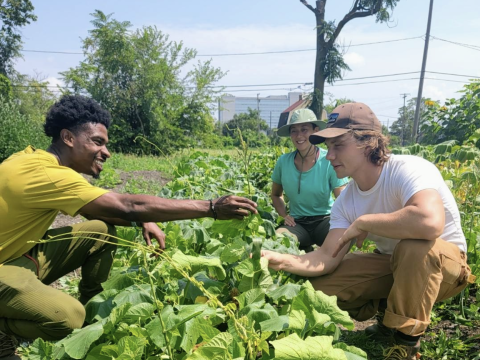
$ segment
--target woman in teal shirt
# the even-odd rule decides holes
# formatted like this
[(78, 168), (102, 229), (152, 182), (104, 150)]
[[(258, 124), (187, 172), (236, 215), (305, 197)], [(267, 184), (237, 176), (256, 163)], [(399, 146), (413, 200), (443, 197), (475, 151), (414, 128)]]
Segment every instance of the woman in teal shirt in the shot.
[[(277, 162), (272, 175), (273, 184), (271, 197), (276, 210), (285, 220), (285, 224), (276, 231), (280, 233), (287, 231), (296, 237), (302, 250), (311, 251), (313, 245), (322, 245), (329, 230), (329, 216), (333, 202), (332, 191), (337, 198), (349, 180), (345, 179), (338, 179), (334, 170), (330, 163), (326, 158), (327, 151), (313, 145), (309, 141), (309, 136), (325, 127), (325, 122), (317, 119), (313, 111), (306, 109), (295, 110), (292, 115), (289, 123), (281, 127), (277, 132), (279, 136), (290, 136), (296, 151), (282, 155)], [(289, 202), (289, 214), (287, 212), (283, 196), (283, 192), (287, 195)]]

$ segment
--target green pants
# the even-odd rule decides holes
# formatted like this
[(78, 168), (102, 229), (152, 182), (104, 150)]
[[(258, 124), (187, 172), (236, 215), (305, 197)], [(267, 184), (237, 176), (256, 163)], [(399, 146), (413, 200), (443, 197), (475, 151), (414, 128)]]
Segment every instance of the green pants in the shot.
[[(108, 236), (115, 236), (115, 227), (98, 220), (93, 220), (62, 228), (50, 230), (45, 234), (44, 239), (59, 235), (63, 238), (71, 238), (66, 240), (38, 244), (23, 256), (8, 262), (0, 266), (0, 331), (23, 338), (41, 338), (45, 340), (59, 340), (71, 333), (74, 329), (82, 327), (85, 317), (85, 311), (83, 305), (92, 297), (102, 291), (101, 283), (105, 281), (108, 277), (117, 245), (106, 243), (100, 240), (116, 241)], [(79, 285), (80, 301), (47, 285), (80, 267), (82, 271), (82, 279)], [(83, 233), (75, 235), (76, 231)]]

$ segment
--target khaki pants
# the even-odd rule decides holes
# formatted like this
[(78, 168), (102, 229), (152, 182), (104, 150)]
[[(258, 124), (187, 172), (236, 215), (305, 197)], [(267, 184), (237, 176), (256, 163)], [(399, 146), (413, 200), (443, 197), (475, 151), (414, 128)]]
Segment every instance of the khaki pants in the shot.
[[(101, 221), (93, 220), (62, 228), (50, 230), (45, 234), (44, 239), (62, 234), (62, 238), (69, 237), (69, 233), (86, 232), (71, 239), (46, 243), (40, 243), (23, 256), (8, 262), (0, 266), (0, 331), (24, 338), (41, 338), (45, 340), (57, 340), (63, 338), (77, 328), (81, 328), (84, 322), (85, 316), (84, 304), (92, 297), (102, 291), (101, 283), (107, 279), (113, 261), (116, 245), (104, 243), (100, 240), (116, 241), (108, 237), (115, 234), (115, 228)], [(80, 301), (48, 285), (79, 267), (82, 267), (82, 279), (79, 285)]]
[(420, 240), (403, 240), (399, 242), (392, 256), (374, 253), (348, 253), (333, 273), (310, 280), (316, 290), (320, 290), (329, 295), (337, 295), (339, 308), (349, 312), (350, 316), (359, 321), (364, 321), (374, 316), (378, 308), (380, 299), (387, 298), (387, 308), (383, 323), (388, 327), (399, 331), (407, 335), (416, 336), (423, 334), (430, 322), (430, 312), (435, 302), (447, 299), (461, 292), (467, 285), (467, 280), (471, 272), (466, 262), (466, 256), (457, 246), (440, 239), (434, 241)]

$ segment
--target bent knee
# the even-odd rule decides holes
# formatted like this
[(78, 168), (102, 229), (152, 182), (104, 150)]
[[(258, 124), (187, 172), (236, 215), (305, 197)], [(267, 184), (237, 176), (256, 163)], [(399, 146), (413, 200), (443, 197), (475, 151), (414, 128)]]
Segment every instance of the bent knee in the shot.
[(71, 301), (66, 302), (53, 306), (50, 312), (49, 321), (44, 322), (42, 325), (43, 331), (45, 335), (44, 340), (59, 340), (67, 336), (74, 330), (82, 327), (86, 316), (85, 310), (82, 304), (77, 300), (72, 298)]
[(399, 258), (406, 257), (409, 261), (413, 261), (423, 259), (427, 257), (435, 258), (437, 257), (432, 250), (437, 240), (406, 239), (399, 242), (396, 246), (394, 252), (393, 257), (398, 260)]

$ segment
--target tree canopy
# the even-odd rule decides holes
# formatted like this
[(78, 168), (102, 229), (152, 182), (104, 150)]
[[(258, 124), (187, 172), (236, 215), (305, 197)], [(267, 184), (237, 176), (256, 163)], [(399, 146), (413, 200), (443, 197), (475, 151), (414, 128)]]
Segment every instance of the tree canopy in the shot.
[(20, 51), (22, 43), (19, 28), (28, 24), (32, 21), (36, 21), (37, 17), (33, 13), (34, 8), (30, 0), (0, 0), (0, 22), (2, 25), (0, 29), (0, 74), (11, 76), (14, 70), (13, 67), (14, 59), (21, 57)]
[(311, 5), (305, 0), (300, 0), (301, 3), (314, 13), (316, 20), (316, 56), (314, 82), (314, 95), (311, 107), (319, 118), (323, 108), (323, 101), (325, 81), (332, 85), (335, 80), (342, 79), (342, 74), (344, 70), (351, 70), (344, 60), (342, 50), (340, 46), (336, 41), (344, 26), (350, 21), (356, 18), (361, 18), (375, 15), (376, 22), (384, 22), (390, 20), (390, 12), (393, 11), (399, 0), (355, 0), (350, 9), (340, 21), (336, 24), (335, 20), (331, 21), (325, 20), (326, 4), (328, 0), (317, 0), (315, 7)]
[(212, 67), (210, 62), (199, 62), (187, 69), (187, 64), (196, 57), (196, 50), (185, 48), (181, 42), (170, 41), (168, 36), (155, 27), (150, 26), (131, 31), (129, 21), (120, 22), (98, 10), (93, 15), (93, 28), (87, 38), (83, 40), (83, 48), (85, 59), (76, 67), (62, 73), (66, 84), (73, 88), (74, 92), (90, 95), (112, 113), (113, 122), (111, 129), (111, 146), (114, 151), (154, 153), (154, 148), (147, 144), (135, 143), (136, 137), (141, 136), (156, 144), (161, 151), (168, 152), (193, 143), (198, 144), (208, 140), (207, 135), (211, 135), (214, 127), (209, 105), (213, 103), (217, 94), (211, 86), (225, 74), (218, 68)]

